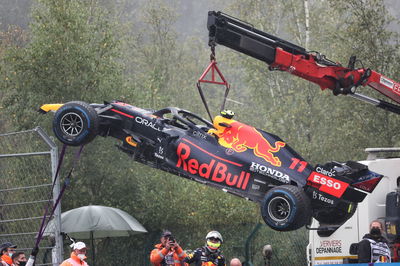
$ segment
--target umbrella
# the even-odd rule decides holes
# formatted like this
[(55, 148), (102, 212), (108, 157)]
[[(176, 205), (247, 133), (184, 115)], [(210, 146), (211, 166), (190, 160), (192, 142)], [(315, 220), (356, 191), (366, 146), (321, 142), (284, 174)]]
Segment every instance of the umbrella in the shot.
[[(73, 238), (84, 239), (90, 239), (92, 244), (92, 253), (93, 265), (95, 265), (94, 246), (93, 239), (109, 237), (118, 237), (129, 236), (140, 233), (146, 233), (147, 231), (136, 219), (127, 213), (119, 209), (111, 207), (92, 205), (82, 207), (70, 210), (61, 214), (61, 232), (66, 233)], [(52, 220), (47, 227), (44, 235), (50, 235), (54, 230)]]

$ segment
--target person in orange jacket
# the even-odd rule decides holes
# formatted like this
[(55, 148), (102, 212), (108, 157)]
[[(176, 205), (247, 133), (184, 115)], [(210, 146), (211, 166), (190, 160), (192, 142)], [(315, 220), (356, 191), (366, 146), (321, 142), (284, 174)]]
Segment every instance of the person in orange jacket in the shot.
[(1, 257), (0, 262), (1, 260), (0, 265), (12, 265), (12, 260), (11, 258), (12, 256), (15, 252), (15, 248), (17, 248), (17, 245), (15, 245), (10, 242), (6, 242), (2, 244), (1, 243), (0, 249)]
[(178, 266), (185, 265), (183, 262), (186, 256), (186, 254), (177, 242), (170, 231), (164, 230), (161, 236), (160, 243), (154, 246), (156, 248), (152, 250), (150, 256), (150, 262), (155, 266)]
[(70, 258), (62, 262), (63, 263), (59, 266), (88, 266), (88, 264), (84, 261), (86, 258), (86, 253), (87, 249), (85, 243), (81, 242), (76, 242), (71, 245), (71, 247), (73, 250), (73, 251), (70, 256)]

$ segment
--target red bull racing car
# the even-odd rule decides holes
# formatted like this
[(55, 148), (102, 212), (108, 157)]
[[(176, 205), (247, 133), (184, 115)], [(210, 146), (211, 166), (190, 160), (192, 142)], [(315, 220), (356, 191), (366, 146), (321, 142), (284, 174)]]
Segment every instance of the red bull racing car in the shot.
[(285, 142), (277, 136), (234, 120), (232, 111), (224, 111), (211, 122), (191, 112), (171, 106), (157, 111), (139, 108), (120, 101), (105, 102), (104, 104), (91, 104), (77, 101), (63, 104), (46, 104), (41, 107), (41, 112), (55, 111), (53, 126), (54, 135), (66, 145), (75, 146), (87, 144), (97, 136), (105, 137), (110, 136), (120, 140), (120, 149), (137, 161), (155, 168), (208, 185), (249, 200), (260, 203), (262, 216), (266, 224), (275, 230), (284, 231), (294, 230), (308, 224), (312, 216), (320, 222), (322, 227), (338, 227), (351, 217), (357, 207), (357, 203), (362, 201), (368, 192), (372, 192), (383, 176), (368, 170), (367, 166), (354, 162), (341, 163), (331, 162), (313, 167)]

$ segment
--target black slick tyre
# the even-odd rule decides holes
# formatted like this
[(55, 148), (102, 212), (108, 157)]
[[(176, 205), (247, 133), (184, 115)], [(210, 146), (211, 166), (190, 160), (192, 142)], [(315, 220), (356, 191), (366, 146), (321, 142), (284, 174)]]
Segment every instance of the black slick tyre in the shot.
[(58, 139), (63, 143), (72, 146), (79, 146), (88, 143), (94, 139), (98, 133), (99, 127), (99, 118), (96, 111), (88, 103), (79, 101), (73, 101), (65, 104), (60, 108), (59, 108), (55, 114), (53, 122), (53, 131)]
[(311, 217), (311, 208), (309, 199), (302, 188), (291, 185), (284, 185), (276, 187), (269, 190), (261, 203), (261, 213), (265, 223), (273, 229), (279, 231), (289, 231), (299, 229), (308, 223)]

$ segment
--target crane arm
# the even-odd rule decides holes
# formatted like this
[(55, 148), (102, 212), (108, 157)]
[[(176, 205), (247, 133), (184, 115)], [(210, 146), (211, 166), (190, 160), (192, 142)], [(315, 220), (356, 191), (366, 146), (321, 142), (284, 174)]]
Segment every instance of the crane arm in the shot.
[(345, 67), (338, 63), (331, 61), (321, 54), (316, 52), (309, 52), (304, 48), (257, 29), (250, 24), (220, 12), (210, 11), (208, 15), (207, 27), (209, 31), (209, 45), (213, 47), (217, 44), (223, 45), (239, 52), (260, 60), (266, 62), (269, 66), (269, 70), (279, 70), (284, 71), (319, 85), (322, 90), (329, 89), (333, 91), (334, 95), (344, 94), (349, 95), (377, 106), (384, 109), (400, 114), (400, 106), (355, 93), (355, 89), (359, 86), (369, 86), (396, 102), (400, 104), (400, 84), (394, 80), (390, 79), (379, 73), (368, 68), (354, 68), (355, 60), (354, 56), (350, 58), (348, 67)]

